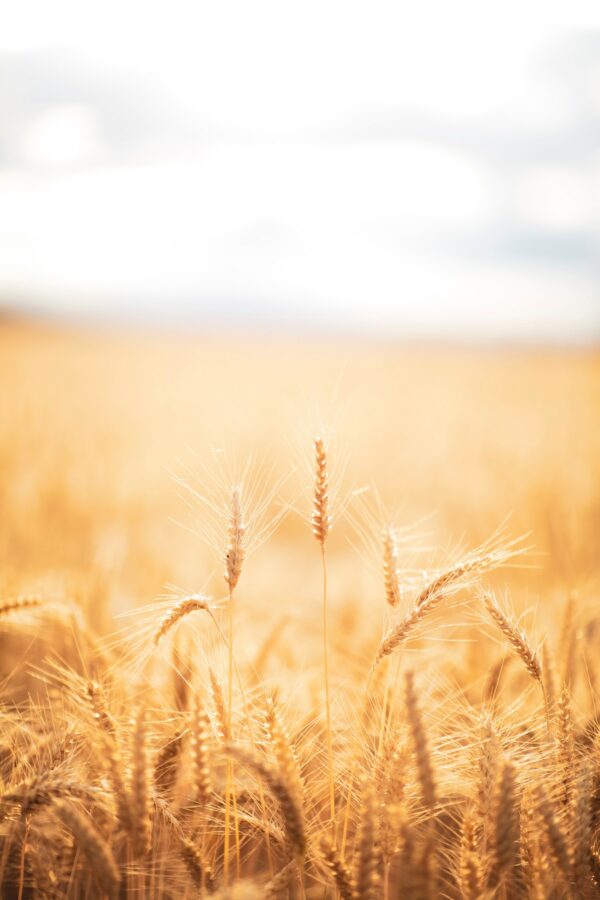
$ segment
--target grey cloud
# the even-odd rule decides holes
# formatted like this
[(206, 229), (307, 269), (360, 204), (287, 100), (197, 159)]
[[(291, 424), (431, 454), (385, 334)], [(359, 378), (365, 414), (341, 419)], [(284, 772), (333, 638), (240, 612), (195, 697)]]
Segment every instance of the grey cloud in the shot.
[(102, 138), (102, 147), (97, 151), (108, 161), (124, 161), (144, 146), (154, 142), (181, 143), (186, 140), (197, 139), (201, 134), (190, 126), (172, 98), (149, 93), (148, 85), (136, 83), (135, 79), (96, 67), (72, 54), (49, 50), (15, 54), (0, 53), (0, 166), (14, 169), (29, 166), (19, 152), (19, 136), (45, 111), (64, 104), (77, 104), (89, 108), (96, 118)]
[(562, 125), (540, 127), (534, 123), (512, 121), (510, 110), (465, 120), (456, 120), (400, 108), (371, 107), (323, 130), (321, 137), (325, 141), (354, 142), (380, 140), (421, 140), (467, 153), (493, 166), (510, 168), (533, 163), (577, 164), (589, 157), (600, 148), (600, 101), (598, 91), (592, 88), (600, 66), (600, 32), (568, 35), (548, 50), (538, 62), (538, 73), (548, 86), (567, 99), (569, 115)]

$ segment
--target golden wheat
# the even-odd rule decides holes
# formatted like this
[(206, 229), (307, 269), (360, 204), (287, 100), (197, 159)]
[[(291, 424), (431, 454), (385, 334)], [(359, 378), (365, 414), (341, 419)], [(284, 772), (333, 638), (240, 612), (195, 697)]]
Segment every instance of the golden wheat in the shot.
[[(595, 355), (571, 358), (407, 353), (357, 350), (347, 363), (359, 413), (337, 431), (351, 437), (353, 489), (341, 505), (337, 455), (323, 436), (311, 444), (311, 472), (297, 491), (310, 494), (310, 509), (299, 516), (287, 445), (272, 414), (280, 398), (285, 413), (326, 383), (328, 361), (313, 354), (307, 367), (292, 347), (286, 364), (275, 346), (250, 359), (242, 346), (213, 348), (200, 362), (189, 348), (87, 339), (84, 353), (60, 334), (5, 340), (0, 329), (0, 367), (6, 388), (0, 414), (0, 557), (3, 599), (0, 603), (0, 895), (9, 899), (176, 897), (410, 900), (556, 900), (600, 897), (600, 619), (597, 606), (600, 431), (595, 413), (600, 372)], [(207, 484), (210, 465), (192, 473), (184, 494), (191, 520), (173, 529), (168, 519), (181, 520), (181, 503), (161, 474), (186, 446), (213, 443), (219, 484)], [(249, 461), (236, 466), (219, 442), (230, 424), (245, 461), (269, 443), (259, 479)], [(482, 541), (513, 507), (511, 534), (531, 532), (538, 556), (509, 538), (506, 525)], [(241, 365), (265, 372), (262, 392), (237, 374)], [(382, 490), (378, 513), (363, 516), (360, 506)], [(112, 617), (127, 613), (133, 625), (118, 633)], [(69, 378), (76, 360), (86, 377)], [(105, 378), (108, 351), (114, 380)]]

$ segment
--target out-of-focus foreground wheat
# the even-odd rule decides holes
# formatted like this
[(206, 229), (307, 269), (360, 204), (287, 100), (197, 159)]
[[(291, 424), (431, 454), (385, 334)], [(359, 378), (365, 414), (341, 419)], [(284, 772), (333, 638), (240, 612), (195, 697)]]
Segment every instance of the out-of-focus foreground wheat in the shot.
[(0, 332), (0, 880), (2, 897), (368, 897), (600, 897), (600, 620), (597, 609), (600, 541), (600, 361), (594, 353), (426, 349), (230, 338), (205, 339), (80, 333), (7, 326)]

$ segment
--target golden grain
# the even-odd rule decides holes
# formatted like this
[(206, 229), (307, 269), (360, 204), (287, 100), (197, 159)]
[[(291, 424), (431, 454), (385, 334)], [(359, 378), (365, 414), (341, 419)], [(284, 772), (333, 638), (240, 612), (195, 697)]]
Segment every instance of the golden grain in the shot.
[[(202, 360), (189, 348), (89, 336), (81, 343), (58, 333), (5, 337), (0, 327), (0, 367), (5, 388), (0, 416), (0, 567), (0, 895), (22, 900), (32, 897), (174, 897), (429, 900), (439, 897), (496, 900), (555, 900), (600, 897), (600, 617), (597, 609), (600, 501), (597, 355), (460, 354), (378, 348), (376, 357), (357, 347), (348, 363), (357, 415), (337, 432), (352, 454), (352, 490), (343, 504), (331, 446), (316, 436), (303, 492), (310, 492), (310, 535), (292, 515), (297, 499), (285, 478), (292, 468), (279, 421), (266, 412), (323, 390), (334, 350), (301, 365), (301, 351), (273, 347), (250, 359), (243, 346), (207, 348)], [(190, 516), (182, 533), (168, 519), (181, 520), (181, 504), (161, 474), (189, 443), (201, 453), (212, 442), (220, 481), (186, 493)], [(269, 443), (259, 474), (222, 451), (221, 436), (233, 422), (244, 461)], [(369, 492), (375, 474), (382, 499), (376, 518), (355, 512), (356, 495)], [(532, 554), (503, 527), (482, 543), (511, 507), (511, 534), (532, 530)], [(262, 370), (265, 378), (258, 402), (254, 382), (238, 373)], [(112, 615), (130, 614), (132, 627), (120, 631)], [(414, 521), (426, 522), (417, 541)], [(211, 628), (193, 627), (207, 615)]]

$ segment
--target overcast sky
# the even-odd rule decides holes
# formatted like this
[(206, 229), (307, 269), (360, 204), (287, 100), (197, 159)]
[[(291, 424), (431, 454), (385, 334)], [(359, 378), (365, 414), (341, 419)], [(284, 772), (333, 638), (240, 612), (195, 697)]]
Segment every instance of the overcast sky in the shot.
[(71, 315), (162, 321), (362, 330), (380, 334), (579, 341), (600, 338), (600, 15), (593, 19), (592, 4), (569, 2), (557, 18), (541, 3), (235, 3), (29, 2), (22, 0), (5, 11), (0, 34), (0, 305)]

